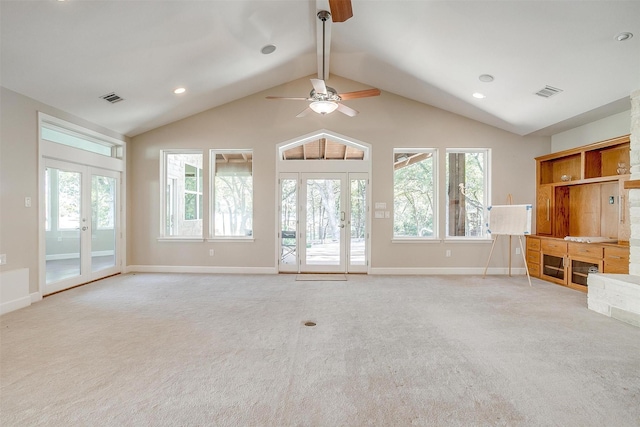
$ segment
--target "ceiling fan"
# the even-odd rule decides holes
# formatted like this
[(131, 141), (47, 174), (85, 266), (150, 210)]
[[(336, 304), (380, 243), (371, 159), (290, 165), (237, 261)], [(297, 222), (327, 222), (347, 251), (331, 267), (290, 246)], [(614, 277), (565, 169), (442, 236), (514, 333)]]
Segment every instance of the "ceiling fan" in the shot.
[[(309, 106), (297, 115), (298, 118), (306, 116), (311, 112), (315, 112), (323, 115), (328, 114), (336, 110), (348, 116), (353, 117), (359, 112), (339, 102), (359, 98), (376, 96), (380, 96), (380, 90), (375, 88), (352, 92), (343, 93), (339, 93), (333, 88), (326, 85), (324, 79), (310, 79), (313, 86), (308, 98), (298, 97), (285, 97), (267, 96), (266, 99), (310, 101)], [(322, 22), (322, 70), (321, 75), (326, 77), (325, 62), (326, 55), (325, 44), (325, 25), (327, 20), (334, 14), (334, 22), (343, 22), (352, 16), (351, 5), (350, 0), (330, 0), (330, 6), (332, 13), (322, 10), (317, 15)]]

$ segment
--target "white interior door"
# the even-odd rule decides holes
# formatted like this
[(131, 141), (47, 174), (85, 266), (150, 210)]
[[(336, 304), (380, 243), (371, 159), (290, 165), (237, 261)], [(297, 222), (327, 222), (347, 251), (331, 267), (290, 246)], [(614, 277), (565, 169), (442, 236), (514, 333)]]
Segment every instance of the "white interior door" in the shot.
[(44, 259), (45, 281), (44, 295), (69, 288), (120, 272), (120, 234), (119, 229), (120, 217), (120, 173), (56, 160), (45, 159), (45, 187), (43, 204), (45, 211), (45, 255)]

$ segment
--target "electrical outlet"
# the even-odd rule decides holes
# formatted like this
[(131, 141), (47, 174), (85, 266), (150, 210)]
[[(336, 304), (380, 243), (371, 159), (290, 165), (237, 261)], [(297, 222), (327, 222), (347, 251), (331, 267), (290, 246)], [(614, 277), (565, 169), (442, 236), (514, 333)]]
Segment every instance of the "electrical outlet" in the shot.
[(209, 256), (214, 256), (215, 252), (214, 249), (210, 249), (209, 252)]
[(446, 250), (445, 255), (447, 257), (451, 257), (451, 250)]

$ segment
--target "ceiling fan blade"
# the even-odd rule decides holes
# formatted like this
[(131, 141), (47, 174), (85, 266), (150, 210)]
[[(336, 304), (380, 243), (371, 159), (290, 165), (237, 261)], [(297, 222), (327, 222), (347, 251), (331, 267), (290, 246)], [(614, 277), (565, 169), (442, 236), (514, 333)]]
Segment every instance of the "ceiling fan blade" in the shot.
[(343, 22), (347, 20), (353, 16), (351, 0), (329, 0), (330, 10), (331, 14), (331, 18), (333, 22)]
[(310, 113), (314, 111), (309, 107), (306, 108), (306, 109), (301, 112), (297, 115), (295, 116), (298, 118), (304, 117), (308, 115)]
[(271, 96), (267, 96), (266, 99), (270, 99), (287, 100), (300, 100), (305, 101), (309, 100), (307, 98), (297, 97), (283, 97)]
[(367, 97), (379, 96), (381, 92), (379, 89), (374, 88), (370, 89), (338, 94), (342, 100), (348, 100)]
[(339, 103), (338, 104), (337, 110), (346, 115), (352, 117), (356, 116), (359, 112), (356, 110), (346, 106), (346, 105)]
[(324, 80), (316, 79), (310, 79), (313, 86), (317, 94), (327, 94), (326, 84), (325, 84)]

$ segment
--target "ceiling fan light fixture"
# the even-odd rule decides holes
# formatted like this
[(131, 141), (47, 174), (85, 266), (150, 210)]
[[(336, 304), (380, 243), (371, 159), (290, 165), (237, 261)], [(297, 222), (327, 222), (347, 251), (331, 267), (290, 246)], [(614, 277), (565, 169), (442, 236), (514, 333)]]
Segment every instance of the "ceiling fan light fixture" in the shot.
[(309, 107), (315, 112), (323, 115), (328, 114), (334, 111), (338, 108), (338, 103), (331, 101), (324, 101), (315, 101), (311, 103)]

